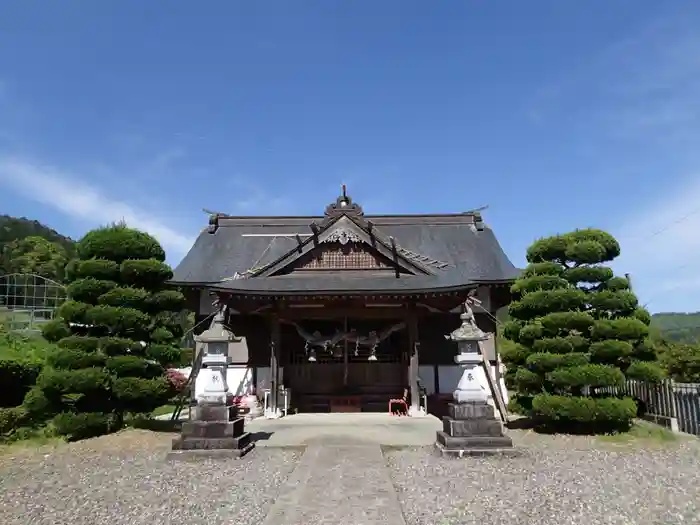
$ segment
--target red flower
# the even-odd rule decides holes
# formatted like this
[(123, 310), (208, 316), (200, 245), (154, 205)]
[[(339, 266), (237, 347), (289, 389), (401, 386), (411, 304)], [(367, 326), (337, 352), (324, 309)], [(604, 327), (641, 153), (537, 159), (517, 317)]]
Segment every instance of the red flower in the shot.
[(168, 369), (166, 372), (166, 379), (170, 385), (173, 391), (179, 394), (183, 392), (187, 384), (188, 377), (181, 372), (177, 370), (173, 369)]

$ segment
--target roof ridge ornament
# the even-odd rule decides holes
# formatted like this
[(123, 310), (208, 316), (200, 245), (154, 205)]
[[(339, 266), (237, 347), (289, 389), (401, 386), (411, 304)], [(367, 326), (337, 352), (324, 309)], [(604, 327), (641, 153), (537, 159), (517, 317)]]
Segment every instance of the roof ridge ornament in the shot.
[(327, 206), (325, 212), (325, 217), (336, 217), (341, 215), (358, 216), (363, 216), (364, 214), (362, 207), (358, 204), (353, 202), (351, 198), (347, 194), (346, 185), (342, 183), (341, 190), (341, 195), (337, 198), (335, 202)]

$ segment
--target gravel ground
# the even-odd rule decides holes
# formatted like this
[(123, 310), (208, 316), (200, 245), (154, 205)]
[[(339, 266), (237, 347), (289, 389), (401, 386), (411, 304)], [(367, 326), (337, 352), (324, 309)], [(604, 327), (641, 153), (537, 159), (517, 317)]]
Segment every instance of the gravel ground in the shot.
[(228, 524), (251, 525), (261, 523), (277, 494), (278, 488), (295, 466), (300, 456), (299, 452), (258, 448), (241, 460), (232, 459), (191, 462), (165, 460), (173, 435), (132, 430), (73, 444), (23, 450), (14, 448), (0, 455), (0, 525), (65, 525), (93, 525)]
[(509, 431), (516, 444), (525, 451), (516, 458), (496, 457), (464, 458), (460, 460), (440, 457), (422, 450), (393, 451), (386, 455), (393, 481), (403, 508), (407, 525), (490, 524), (585, 525), (611, 524), (649, 525), (700, 524), (700, 440), (684, 440), (667, 445), (616, 445), (593, 438), (577, 436), (544, 436), (524, 431)]

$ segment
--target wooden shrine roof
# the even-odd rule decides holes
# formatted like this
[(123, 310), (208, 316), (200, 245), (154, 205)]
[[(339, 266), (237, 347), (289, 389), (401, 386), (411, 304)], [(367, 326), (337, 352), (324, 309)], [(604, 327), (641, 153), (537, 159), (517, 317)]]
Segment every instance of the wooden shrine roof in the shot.
[[(519, 272), (505, 254), (492, 231), (477, 212), (433, 215), (385, 215), (365, 216), (360, 206), (354, 203), (344, 194), (328, 207), (324, 216), (308, 217), (212, 216), (209, 226), (202, 231), (191, 249), (174, 271), (173, 284), (201, 287), (244, 294), (372, 293), (388, 292), (409, 293), (458, 289), (481, 283), (507, 282), (516, 278)], [(320, 243), (341, 240), (348, 235), (351, 241), (377, 252), (377, 257), (392, 259), (402, 272), (359, 272), (347, 271), (297, 272), (286, 270), (305, 254), (319, 249)]]

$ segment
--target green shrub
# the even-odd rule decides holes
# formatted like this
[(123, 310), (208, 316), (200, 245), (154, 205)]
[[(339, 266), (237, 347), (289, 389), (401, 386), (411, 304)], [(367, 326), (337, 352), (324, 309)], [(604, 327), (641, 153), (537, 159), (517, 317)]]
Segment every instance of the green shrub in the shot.
[(558, 368), (564, 368), (580, 366), (590, 363), (590, 355), (585, 353), (554, 354), (547, 352), (531, 354), (527, 359), (526, 363), (529, 369), (535, 372), (543, 374), (554, 370)]
[(78, 440), (98, 436), (109, 432), (113, 423), (112, 417), (108, 414), (96, 413), (76, 413), (64, 412), (57, 415), (53, 418), (52, 423), (57, 434), (65, 437), (69, 440)]
[(39, 361), (20, 358), (0, 358), (0, 383), (2, 390), (2, 394), (0, 397), (0, 407), (14, 407), (21, 404), (27, 392), (34, 386), (42, 368), (42, 363)]
[(156, 344), (150, 344), (146, 350), (146, 356), (150, 359), (156, 361), (165, 367), (179, 364), (182, 360), (182, 349), (178, 347), (168, 345)]
[(194, 348), (180, 348), (181, 354), (181, 359), (179, 363), (176, 363), (181, 367), (187, 367), (192, 366), (194, 358)]
[(628, 378), (649, 383), (659, 383), (664, 380), (665, 375), (663, 370), (657, 363), (651, 362), (636, 361), (631, 363), (625, 372), (625, 374)]
[(152, 259), (148, 260), (125, 260), (121, 265), (121, 277), (123, 282), (131, 283), (135, 286), (140, 286), (149, 289), (156, 289), (173, 276), (171, 268), (163, 262)]
[(118, 377), (139, 377), (151, 379), (163, 374), (163, 367), (151, 361), (141, 357), (126, 355), (120, 355), (108, 358), (105, 364), (108, 371)]
[(58, 432), (74, 440), (105, 432), (121, 426), (127, 414), (149, 413), (169, 400), (173, 393), (164, 373), (164, 364), (181, 364), (184, 354), (176, 345), (184, 330), (184, 296), (178, 291), (168, 290), (166, 281), (172, 277), (172, 270), (164, 263), (165, 254), (155, 239), (149, 235), (119, 224), (89, 232), (77, 245), (78, 260), (70, 262), (67, 272), (71, 299), (62, 306), (59, 312), (62, 322), (47, 333), (59, 346), (48, 359), (49, 366), (43, 370), (34, 389), (24, 398), (24, 406), (33, 421), (45, 421), (51, 418)]
[(157, 312), (162, 311), (168, 311), (179, 312), (185, 307), (185, 297), (181, 292), (174, 290), (162, 290), (151, 295), (146, 302), (149, 310)]
[(37, 383), (44, 393), (48, 395), (84, 394), (88, 395), (99, 391), (108, 389), (110, 385), (111, 379), (108, 373), (102, 368), (96, 367), (72, 370), (45, 369), (39, 377)]
[(154, 259), (158, 261), (165, 261), (165, 253), (158, 241), (149, 234), (120, 225), (114, 225), (108, 227), (100, 228), (87, 233), (77, 244), (77, 251), (81, 260), (94, 259), (107, 259), (118, 264), (128, 259)]
[(47, 359), (47, 364), (57, 369), (75, 370), (83, 368), (100, 367), (104, 365), (105, 361), (105, 356), (97, 352), (88, 352), (73, 348), (63, 348), (51, 354)]
[(107, 281), (118, 281), (120, 274), (119, 264), (111, 260), (95, 258), (96, 259), (78, 260), (71, 261), (67, 267), (67, 277), (71, 282), (82, 278), (92, 278)]
[(502, 345), (500, 351), (500, 356), (504, 364), (509, 365), (521, 365), (525, 363), (532, 351), (523, 345), (518, 343), (510, 345)]
[(99, 305), (90, 308), (87, 312), (86, 317), (88, 323), (107, 327), (111, 333), (137, 333), (142, 332), (149, 322), (148, 316), (138, 310), (131, 308), (126, 308), (103, 305)]
[(100, 350), (108, 356), (113, 356), (125, 354), (134, 355), (141, 355), (145, 353), (144, 347), (139, 342), (132, 339), (121, 337), (106, 337), (100, 339)]
[(113, 289), (118, 285), (113, 281), (96, 279), (92, 277), (87, 277), (74, 281), (68, 285), (68, 293), (71, 299), (92, 305), (97, 304), (98, 298)]
[(33, 390), (25, 397), (24, 406), (33, 421), (51, 419), (58, 433), (75, 440), (120, 428), (124, 421), (139, 413), (149, 413), (169, 400), (174, 393), (165, 377), (164, 365), (182, 363), (184, 353), (176, 345), (184, 330), (184, 296), (178, 291), (168, 290), (166, 281), (172, 277), (172, 270), (164, 263), (165, 254), (155, 239), (149, 235), (119, 224), (89, 232), (77, 245), (78, 260), (71, 262), (68, 272), (70, 299), (60, 309), (62, 324), (49, 334), (61, 347), (52, 353)]
[(99, 297), (99, 303), (104, 305), (141, 310), (145, 310), (147, 306), (147, 300), (150, 294), (145, 289), (125, 287), (119, 287), (110, 291)]
[(155, 343), (167, 343), (175, 339), (173, 334), (167, 328), (163, 327), (157, 327), (150, 333), (150, 340)]
[(71, 335), (58, 341), (57, 346), (61, 348), (80, 350), (89, 353), (97, 351), (100, 344), (100, 338), (95, 337)]
[(59, 317), (69, 323), (87, 324), (86, 314), (92, 307), (88, 304), (72, 300), (68, 300), (59, 307), (57, 314)]
[(546, 421), (545, 425), (553, 425), (560, 428), (581, 429), (594, 432), (627, 430), (636, 416), (637, 408), (635, 401), (630, 398), (619, 399), (611, 397), (601, 398), (539, 394), (532, 399), (532, 412)]
[(590, 345), (590, 351), (592, 356), (592, 360), (598, 362), (616, 362), (620, 359), (630, 356), (634, 349), (631, 342), (612, 339), (595, 342)]
[(514, 384), (520, 393), (527, 394), (535, 393), (541, 391), (543, 384), (543, 378), (538, 374), (526, 368), (519, 368), (515, 371), (514, 380)]
[(39, 385), (35, 385), (26, 395), (22, 404), (27, 416), (29, 423), (35, 426), (39, 425), (45, 422), (56, 414), (61, 411), (62, 407), (61, 398), (60, 394), (55, 393), (49, 398)]
[(556, 386), (559, 390), (566, 390), (579, 389), (587, 386), (592, 387), (607, 387), (620, 386), (624, 385), (625, 379), (624, 375), (619, 368), (610, 365), (594, 364), (583, 364), (585, 365), (574, 366), (566, 368), (560, 368), (547, 373), (547, 380)]
[(661, 361), (669, 377), (678, 382), (696, 383), (700, 383), (700, 345), (696, 344), (692, 345), (677, 343), (666, 343), (663, 347), (663, 351), (661, 355)]
[(26, 421), (27, 417), (26, 411), (21, 407), (13, 407), (9, 408), (0, 408), (0, 436), (5, 437), (20, 427), (23, 426)]
[(121, 409), (125, 412), (144, 413), (149, 413), (166, 403), (170, 399), (171, 395), (170, 386), (165, 378), (161, 377), (154, 379), (146, 379), (138, 377), (122, 377), (114, 380), (113, 391)]
[(41, 330), (42, 336), (49, 342), (54, 343), (65, 337), (71, 335), (71, 331), (66, 321), (60, 318), (56, 318), (41, 326)]
[(506, 376), (508, 386), (515, 389), (516, 400), (532, 400), (530, 412), (544, 425), (559, 423), (576, 427), (576, 431), (596, 432), (602, 428), (626, 428), (637, 410), (630, 400), (600, 397), (598, 388), (624, 386), (626, 371), (630, 377), (658, 378), (658, 368), (653, 363), (657, 357), (652, 344), (648, 344), (649, 313), (638, 306), (638, 299), (630, 289), (628, 279), (615, 277), (612, 270), (603, 264), (612, 260), (620, 254), (620, 246), (612, 236), (599, 230), (585, 229), (537, 240), (527, 251), (528, 266), (511, 288), (515, 298), (509, 308), (511, 320), (503, 330), (503, 336), (518, 344), (511, 347), (503, 358), (509, 366)]
[(526, 416), (530, 416), (532, 412), (532, 397), (523, 395), (513, 395), (510, 399), (508, 404), (508, 408), (509, 412), (520, 415)]

